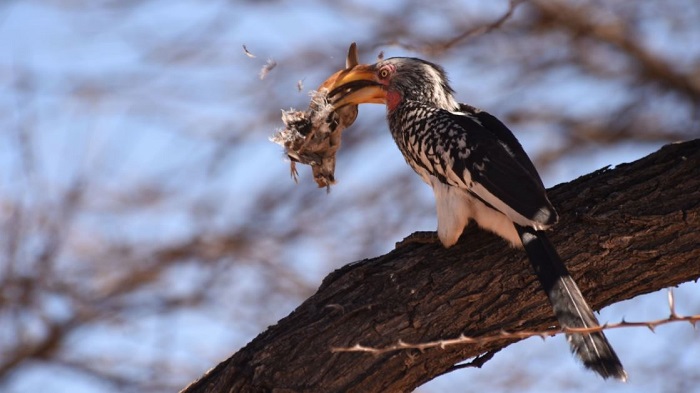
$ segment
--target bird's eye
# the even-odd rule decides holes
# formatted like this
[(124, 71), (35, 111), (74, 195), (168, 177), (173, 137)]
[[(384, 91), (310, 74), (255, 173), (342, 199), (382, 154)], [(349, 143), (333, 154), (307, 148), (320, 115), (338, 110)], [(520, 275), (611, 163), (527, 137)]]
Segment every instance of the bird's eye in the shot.
[(382, 79), (384, 79), (388, 77), (390, 73), (388, 69), (384, 68), (379, 71), (379, 77)]

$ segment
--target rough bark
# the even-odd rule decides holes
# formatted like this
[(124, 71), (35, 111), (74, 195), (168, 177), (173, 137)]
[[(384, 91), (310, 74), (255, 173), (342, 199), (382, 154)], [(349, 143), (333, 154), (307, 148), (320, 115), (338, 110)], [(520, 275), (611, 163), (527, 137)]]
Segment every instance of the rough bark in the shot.
[[(470, 226), (456, 246), (446, 250), (438, 245), (409, 245), (379, 257), (349, 264), (327, 276), (317, 292), (294, 311), (184, 390), (188, 393), (207, 392), (403, 392), (412, 390), (449, 369), (457, 362), (508, 346), (509, 341), (417, 351), (409, 350), (375, 355), (364, 353), (332, 353), (330, 348), (356, 345), (385, 346), (398, 341), (423, 342), (466, 335), (471, 336), (492, 335), (503, 329), (511, 331), (542, 329), (555, 324), (551, 309), (522, 251), (509, 248), (502, 240)], [(549, 194), (562, 219), (551, 233), (551, 238), (593, 309), (700, 278), (700, 144), (699, 140), (669, 145), (643, 159), (611, 169), (603, 169), (551, 189)]]

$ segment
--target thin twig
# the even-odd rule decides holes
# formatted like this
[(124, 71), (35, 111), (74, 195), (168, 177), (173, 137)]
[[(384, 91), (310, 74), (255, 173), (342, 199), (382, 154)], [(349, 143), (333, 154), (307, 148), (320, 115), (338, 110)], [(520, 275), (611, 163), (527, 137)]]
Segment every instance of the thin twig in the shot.
[(433, 49), (439, 52), (443, 52), (460, 43), (468, 40), (474, 37), (481, 36), (501, 27), (505, 22), (511, 18), (517, 6), (525, 0), (510, 0), (507, 11), (500, 17), (491, 23), (467, 30), (452, 38), (441, 43), (437, 44), (437, 48)]
[(611, 329), (635, 327), (646, 327), (654, 333), (657, 326), (675, 322), (688, 322), (695, 328), (696, 323), (700, 320), (700, 314), (689, 316), (681, 316), (676, 313), (673, 292), (669, 291), (668, 297), (670, 312), (669, 317), (652, 321), (630, 322), (623, 320), (619, 323), (607, 324), (589, 328), (563, 328), (540, 331), (528, 331), (510, 332), (503, 330), (497, 334), (478, 337), (470, 337), (463, 334), (456, 338), (414, 344), (405, 342), (399, 339), (397, 343), (384, 347), (370, 347), (357, 344), (351, 347), (333, 347), (331, 352), (366, 352), (378, 354), (400, 350), (411, 349), (424, 350), (438, 347), (443, 349), (449, 346), (471, 344), (482, 344), (502, 340), (518, 340), (536, 336), (543, 339), (561, 334), (573, 334), (592, 333)]
[(408, 50), (415, 51), (429, 55), (438, 55), (457, 45), (465, 42), (472, 38), (486, 34), (501, 27), (505, 22), (511, 18), (517, 6), (527, 0), (510, 0), (508, 8), (505, 13), (495, 20), (489, 23), (483, 25), (468, 29), (457, 35), (449, 39), (435, 42), (425, 45), (420, 46), (395, 42), (385, 43), (381, 45), (391, 45), (400, 47)]

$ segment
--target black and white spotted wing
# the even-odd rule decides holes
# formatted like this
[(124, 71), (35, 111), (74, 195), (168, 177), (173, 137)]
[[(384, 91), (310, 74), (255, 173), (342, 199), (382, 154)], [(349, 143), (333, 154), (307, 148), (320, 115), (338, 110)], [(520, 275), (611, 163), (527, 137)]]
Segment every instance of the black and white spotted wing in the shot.
[[(405, 130), (399, 135), (394, 135), (402, 149), (414, 162), (444, 183), (465, 189), (486, 203), (510, 217), (513, 212), (544, 227), (554, 224), (557, 219), (557, 214), (548, 199), (542, 182), (534, 166), (511, 131), (493, 116), (463, 105), (462, 112), (451, 112), (435, 108), (422, 107), (412, 114), (404, 113), (404, 124), (409, 124), (408, 128), (415, 127), (418, 131)], [(411, 122), (413, 118), (421, 121)], [(516, 222), (522, 221), (511, 217)]]

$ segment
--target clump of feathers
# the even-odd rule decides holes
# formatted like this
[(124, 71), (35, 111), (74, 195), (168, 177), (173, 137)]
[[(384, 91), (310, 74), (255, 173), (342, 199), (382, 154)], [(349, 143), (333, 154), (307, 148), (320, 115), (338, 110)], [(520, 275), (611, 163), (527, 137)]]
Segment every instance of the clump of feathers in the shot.
[(298, 174), (296, 167), (296, 163), (306, 164), (311, 166), (314, 179), (320, 188), (325, 187), (329, 190), (331, 185), (335, 183), (334, 173), (335, 169), (336, 155), (341, 143), (341, 132), (355, 121), (357, 114), (357, 105), (352, 105), (334, 110), (328, 99), (328, 90), (323, 88), (311, 93), (311, 102), (309, 108), (304, 112), (291, 109), (287, 111), (282, 111), (282, 120), (286, 127), (272, 136), (269, 140), (284, 147), (285, 151), (291, 162), (291, 174), (296, 182)]

